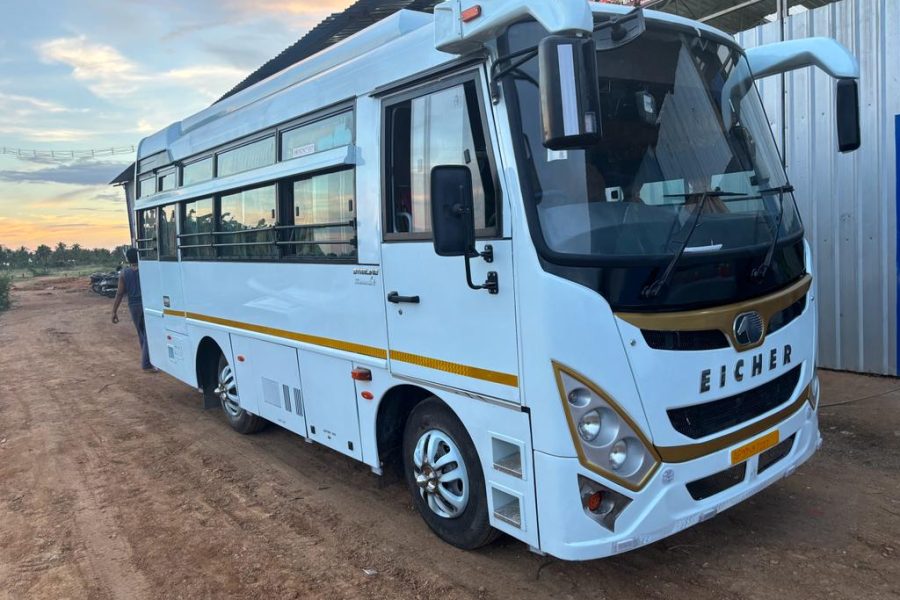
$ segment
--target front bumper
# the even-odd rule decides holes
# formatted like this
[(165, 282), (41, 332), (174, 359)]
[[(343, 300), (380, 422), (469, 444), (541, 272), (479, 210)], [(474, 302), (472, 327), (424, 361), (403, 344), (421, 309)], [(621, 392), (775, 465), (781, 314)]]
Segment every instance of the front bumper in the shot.
[[(742, 501), (782, 478), (790, 475), (815, 452), (821, 443), (817, 414), (808, 404), (780, 423), (755, 437), (760, 437), (777, 430), (781, 441), (795, 435), (793, 446), (788, 454), (762, 473), (757, 472), (759, 455), (749, 458), (743, 481), (717, 494), (702, 500), (694, 500), (686, 488), (686, 484), (728, 469), (732, 450), (743, 445), (746, 441), (689, 462), (674, 464), (663, 463), (643, 489), (636, 493), (609, 483), (581, 466), (577, 458), (563, 458), (534, 451), (534, 465), (538, 486), (538, 509), (541, 550), (564, 560), (589, 560), (617, 554), (652, 543), (708, 519)], [(584, 513), (578, 482), (579, 475), (598, 482), (629, 497), (632, 501), (619, 516), (612, 533)]]

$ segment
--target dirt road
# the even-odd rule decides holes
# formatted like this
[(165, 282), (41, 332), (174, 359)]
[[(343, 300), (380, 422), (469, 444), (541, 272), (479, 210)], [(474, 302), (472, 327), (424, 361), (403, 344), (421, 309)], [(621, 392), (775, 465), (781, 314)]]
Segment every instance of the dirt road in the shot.
[(823, 450), (796, 474), (714, 519), (649, 547), (603, 561), (568, 563), (530, 553), (522, 544), (506, 538), (479, 552), (461, 552), (437, 540), (415, 513), (399, 479), (379, 480), (361, 465), (274, 427), (247, 438), (231, 431), (219, 411), (202, 411), (197, 392), (163, 374), (142, 374), (132, 324), (109, 324), (110, 300), (89, 293), (83, 280), (37, 281), (13, 293), (14, 309), (0, 315), (0, 598), (217, 598), (691, 598), (899, 598), (900, 589), (900, 381), (824, 373), (823, 403), (841, 405), (822, 408)]

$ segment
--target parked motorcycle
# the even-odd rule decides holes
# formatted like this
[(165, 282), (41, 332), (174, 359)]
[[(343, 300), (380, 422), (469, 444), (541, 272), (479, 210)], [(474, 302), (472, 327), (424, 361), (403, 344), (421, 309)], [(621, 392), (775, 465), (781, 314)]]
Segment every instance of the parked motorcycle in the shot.
[(91, 287), (91, 291), (111, 298), (115, 297), (118, 287), (119, 272), (109, 272), (107, 273), (99, 272), (90, 275)]

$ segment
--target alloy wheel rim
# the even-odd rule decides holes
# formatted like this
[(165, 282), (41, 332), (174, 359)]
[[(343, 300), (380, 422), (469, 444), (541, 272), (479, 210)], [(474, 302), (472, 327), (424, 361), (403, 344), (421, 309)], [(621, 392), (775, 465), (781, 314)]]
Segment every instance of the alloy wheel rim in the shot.
[(219, 386), (216, 390), (221, 400), (224, 409), (231, 417), (238, 417), (242, 411), (236, 385), (236, 379), (232, 367), (226, 364), (219, 373)]
[(459, 517), (464, 511), (469, 501), (469, 482), (466, 466), (459, 449), (453, 440), (444, 432), (437, 430), (429, 430), (422, 434), (416, 444), (413, 457), (413, 471), (420, 495), (425, 501), (431, 511), (443, 518), (451, 519)]

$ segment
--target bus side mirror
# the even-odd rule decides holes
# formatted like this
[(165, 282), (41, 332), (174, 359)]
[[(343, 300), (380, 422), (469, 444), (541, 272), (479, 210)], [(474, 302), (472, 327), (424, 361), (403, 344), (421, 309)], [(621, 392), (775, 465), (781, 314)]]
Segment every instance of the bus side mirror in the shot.
[(598, 143), (601, 138), (601, 120), (599, 86), (597, 71), (597, 49), (593, 39), (561, 36), (547, 36), (539, 44), (540, 90), (544, 146), (553, 150), (584, 148)]
[(840, 79), (837, 84), (836, 97), (836, 116), (839, 151), (843, 153), (855, 151), (861, 145), (859, 100), (857, 80), (852, 79)]
[(437, 255), (447, 257), (471, 255), (474, 245), (475, 234), (474, 221), (474, 196), (471, 170), (465, 166), (436, 166), (431, 173), (431, 207), (434, 248)]

